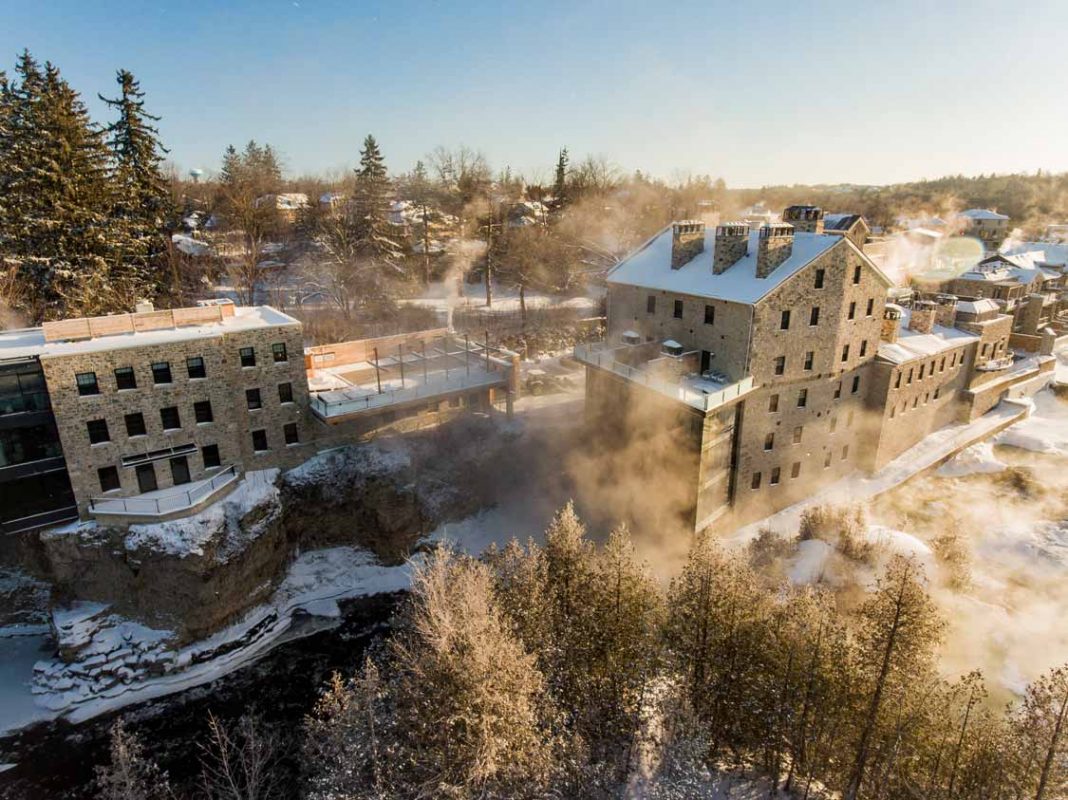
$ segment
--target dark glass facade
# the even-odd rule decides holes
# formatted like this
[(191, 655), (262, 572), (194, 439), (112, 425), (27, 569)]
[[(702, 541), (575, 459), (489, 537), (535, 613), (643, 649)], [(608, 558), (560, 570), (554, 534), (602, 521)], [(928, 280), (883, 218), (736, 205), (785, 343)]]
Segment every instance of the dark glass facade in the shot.
[(10, 361), (0, 361), (0, 534), (15, 533), (75, 518), (77, 511), (43, 374), (37, 359), (19, 359)]

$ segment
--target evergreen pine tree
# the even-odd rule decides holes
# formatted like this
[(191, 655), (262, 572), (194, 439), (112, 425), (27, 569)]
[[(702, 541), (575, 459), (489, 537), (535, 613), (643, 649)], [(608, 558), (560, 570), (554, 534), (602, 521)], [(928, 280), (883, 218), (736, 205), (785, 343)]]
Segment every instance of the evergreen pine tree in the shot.
[(361, 150), (359, 166), (357, 170), (353, 198), (353, 209), (356, 240), (363, 255), (388, 261), (399, 255), (399, 246), (393, 237), (388, 218), (390, 185), (383, 157), (374, 137), (368, 133)]
[(569, 164), (569, 153), (565, 146), (559, 152), (555, 171), (550, 210), (557, 213), (563, 210), (567, 204), (567, 184)]
[(167, 249), (167, 232), (173, 225), (175, 210), (167, 181), (160, 168), (165, 149), (160, 142), (157, 129), (150, 124), (160, 119), (144, 110), (144, 93), (135, 77), (125, 69), (116, 73), (121, 95), (114, 100), (98, 95), (110, 108), (117, 110), (119, 118), (106, 127), (107, 142), (112, 154), (112, 216), (118, 227), (122, 250), (120, 263), (116, 264), (117, 273), (129, 280), (142, 283), (146, 293), (155, 293), (163, 289), (167, 278), (163, 256)]

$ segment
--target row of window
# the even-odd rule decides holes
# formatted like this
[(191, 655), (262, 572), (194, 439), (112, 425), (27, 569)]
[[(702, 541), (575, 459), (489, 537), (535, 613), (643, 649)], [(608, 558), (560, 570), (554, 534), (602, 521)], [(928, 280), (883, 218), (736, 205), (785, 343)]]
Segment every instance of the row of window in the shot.
[[(805, 408), (807, 405), (808, 392), (807, 387), (799, 390), (796, 404), (798, 408)], [(779, 406), (780, 394), (772, 394), (769, 398), (769, 405), (768, 409), (769, 413), (775, 413), (779, 411)], [(851, 390), (851, 394), (858, 394), (860, 386), (860, 376), (856, 375), (852, 377)], [(843, 386), (843, 382), (839, 381), (836, 386), (833, 397), (835, 399), (840, 399)]]
[[(937, 364), (939, 373), (943, 373), (947, 366), (947, 356), (942, 356), (941, 360), (934, 359), (928, 364), (926, 363), (919, 365), (917, 380), (922, 380), (935, 374)], [(948, 367), (953, 368), (964, 362), (964, 353), (960, 351), (955, 351), (949, 357)], [(916, 367), (910, 367), (905, 380), (905, 385), (911, 385), (916, 371)], [(900, 370), (895, 377), (894, 389), (901, 388), (904, 373)]]
[[(781, 483), (781, 467), (775, 467), (770, 470), (769, 477), (769, 485), (777, 485)], [(761, 489), (763, 475), (761, 471), (754, 471), (751, 477), (751, 489)], [(798, 461), (791, 465), (790, 474), (791, 480), (800, 477), (802, 464)], [(833, 454), (830, 449), (825, 453), (824, 468), (830, 468), (833, 458)], [(841, 452), (840, 458), (843, 462), (848, 459), (849, 445), (843, 445)]]
[[(929, 403), (930, 399), (940, 399), (941, 386), (934, 388), (933, 397), (931, 392), (925, 393), (922, 399), (924, 407)], [(907, 400), (902, 402), (900, 409), (902, 414), (906, 413), (909, 409), (910, 405)], [(919, 406), (920, 399), (919, 394), (912, 399), (911, 408), (915, 409)], [(889, 417), (892, 419), (896, 416), (898, 408), (896, 404), (891, 406)]]
[[(763, 447), (764, 451), (772, 451), (775, 446), (775, 440), (776, 436), (774, 432), (770, 432), (766, 434)], [(802, 443), (803, 433), (803, 426), (797, 426), (793, 429), (792, 436), (792, 444), (796, 445)], [(833, 433), (837, 430), (837, 416), (830, 417), (830, 432)], [(854, 411), (850, 410), (847, 417), (846, 426), (848, 428), (852, 427), (854, 419)]]
[[(107, 421), (101, 418), (87, 421), (87, 428), (90, 444), (97, 444), (111, 441)], [(127, 436), (132, 437), (147, 435), (147, 428), (142, 411), (124, 415)], [(178, 406), (160, 408), (160, 418), (163, 431), (181, 429), (181, 418)], [(214, 422), (212, 405), (209, 400), (193, 402), (193, 413), (197, 424)], [(246, 402), (249, 409), (254, 410), (262, 408), (262, 400), (259, 388), (246, 390)], [(291, 383), (280, 383), (278, 387), (279, 403), (293, 403), (292, 387)]]
[[(780, 317), (780, 330), (789, 330), (791, 325), (792, 309), (782, 309)], [(818, 326), (821, 312), (819, 306), (813, 306), (810, 308), (809, 321), (809, 326), (812, 327)], [(848, 307), (847, 319), (852, 320), (856, 319), (856, 309), (857, 305), (855, 301), (851, 301)], [(868, 298), (866, 309), (866, 317), (873, 317), (875, 298)], [(676, 316), (681, 316), (681, 314), (676, 314)], [(675, 301), (679, 303), (682, 301)]]
[[(773, 364), (774, 375), (780, 376), (785, 374), (787, 363), (787, 359), (785, 355), (775, 357)], [(814, 368), (814, 351), (806, 351), (803, 363), (803, 371), (812, 371)], [(849, 361), (850, 348), (850, 344), (845, 344), (842, 349), (841, 362), (845, 363)], [(859, 356), (862, 358), (866, 356), (868, 351), (868, 340), (862, 340), (860, 344)]]
[[(112, 465), (98, 468), (98, 478), (101, 491), (105, 493), (122, 488), (117, 466)], [(137, 465), (138, 486), (141, 492), (151, 491), (156, 488), (155, 470), (152, 463)], [(178, 485), (190, 482), (188, 464), (185, 455), (170, 459), (173, 483)], [(221, 467), (221, 458), (218, 444), (209, 444), (200, 448), (204, 470)], [(264, 452), (270, 449), (266, 428), (251, 431), (254, 452)], [(297, 423), (285, 423), (282, 429), (282, 434), (285, 445), (299, 444), (299, 431)]]
[[(101, 389), (97, 374), (93, 372), (76, 373), (76, 384), (79, 395), (83, 396), (100, 394)], [(116, 390), (137, 389), (136, 375), (133, 366), (125, 366), (114, 370)], [(151, 372), (154, 385), (164, 385), (173, 383), (173, 376), (170, 362), (162, 361), (151, 363)], [(186, 358), (186, 370), (190, 380), (207, 378), (205, 363), (203, 357), (197, 356)], [(239, 348), (239, 359), (242, 367), (256, 367), (256, 353), (254, 347)], [(272, 356), (274, 363), (287, 363), (288, 357), (285, 343), (274, 343), (272, 347)]]

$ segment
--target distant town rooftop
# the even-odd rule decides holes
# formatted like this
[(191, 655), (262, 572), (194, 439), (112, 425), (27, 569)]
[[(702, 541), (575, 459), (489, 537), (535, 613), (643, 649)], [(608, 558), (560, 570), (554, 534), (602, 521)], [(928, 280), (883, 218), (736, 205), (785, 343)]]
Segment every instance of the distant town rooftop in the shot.
[(147, 345), (215, 337), (225, 334), (256, 329), (299, 324), (298, 320), (269, 306), (236, 307), (228, 301), (207, 303), (189, 308), (138, 311), (134, 313), (62, 320), (34, 328), (0, 331), (0, 360), (38, 356), (42, 358), (114, 350)]
[(963, 217), (964, 216), (974, 220), (1008, 220), (1011, 218), (1006, 215), (1002, 214), (990, 209), (973, 208), (961, 212)]
[(747, 304), (755, 303), (830, 248), (847, 241), (838, 235), (794, 232), (791, 255), (766, 278), (757, 278), (756, 271), (760, 228), (755, 227), (750, 230), (747, 254), (718, 276), (712, 270), (715, 246), (715, 225), (705, 229), (704, 250), (678, 269), (671, 268), (673, 229), (669, 226), (646, 242), (642, 247), (615, 267), (608, 275), (607, 282), (695, 296), (715, 298)]

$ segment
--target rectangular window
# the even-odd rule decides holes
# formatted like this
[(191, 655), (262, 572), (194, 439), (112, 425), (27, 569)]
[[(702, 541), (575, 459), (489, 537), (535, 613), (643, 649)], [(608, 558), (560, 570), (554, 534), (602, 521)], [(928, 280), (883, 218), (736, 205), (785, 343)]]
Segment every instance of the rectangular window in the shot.
[(819, 289), (824, 288), (825, 271), (822, 267), (815, 270), (815, 275), (814, 288)]
[(284, 383), (278, 384), (278, 394), (280, 403), (293, 403), (292, 383)]
[(863, 340), (861, 343), (860, 353), (860, 357), (865, 357), (867, 350), (867, 340)]
[(848, 444), (842, 447), (842, 451), (841, 460), (845, 460), (848, 458), (849, 446)]
[(299, 442), (299, 435), (297, 423), (287, 423), (283, 426), (284, 440), (287, 445), (294, 444)]
[(895, 417), (896, 413), (896, 405), (892, 405), (890, 409), (890, 413), (889, 417), (892, 419)]
[(151, 365), (154, 384), (168, 384), (172, 383), (172, 376), (169, 362), (156, 362)]
[(285, 343), (274, 343), (272, 346), (273, 363), (283, 363), (288, 361), (288, 357)]
[(910, 368), (907, 378), (907, 385), (911, 385), (913, 379), (913, 375), (914, 369)]
[(918, 405), (919, 398), (918, 396), (913, 399), (912, 407), (915, 409)]
[(715, 318), (715, 307), (711, 305), (705, 305), (704, 310), (704, 324), (710, 325), (714, 324)]
[(179, 411), (175, 405), (170, 407), (165, 407), (160, 409), (160, 414), (163, 431), (179, 429), (181, 427)]
[(107, 466), (98, 469), (98, 475), (101, 491), (106, 492), (116, 490), (121, 488), (117, 467), (113, 466)]
[(99, 388), (95, 372), (87, 372), (85, 373), (80, 373), (76, 375), (76, 382), (79, 395), (83, 396), (99, 394)]
[(769, 399), (769, 409), (768, 409), (770, 413), (775, 413), (778, 411), (779, 401), (779, 394), (772, 394)]
[(200, 379), (206, 377), (206, 371), (203, 357), (190, 357), (186, 359), (188, 376), (191, 379)]
[(796, 426), (793, 431), (793, 444), (797, 444), (801, 443), (803, 434), (803, 426)]
[(873, 315), (874, 305), (874, 298), (869, 298), (867, 302), (866, 315), (870, 317)]
[(940, 397), (940, 388), (942, 387), (936, 387), (935, 391), (934, 392), (934, 398), (937, 399)]
[(262, 404), (260, 392), (258, 388), (246, 389), (246, 399), (248, 410), (256, 410), (262, 408)]
[(848, 309), (848, 319), (851, 320), (855, 319), (856, 306), (856, 302), (850, 302)]
[(810, 326), (815, 326), (819, 324), (820, 308), (818, 307), (812, 307), (810, 313)]
[(797, 408), (802, 408), (806, 407), (807, 403), (807, 389), (801, 389), (798, 394), (797, 403)]
[(801, 466), (801, 462), (793, 462), (791, 469), (791, 478), (795, 478), (799, 477)]
[(918, 380), (923, 380), (925, 372), (925, 369), (926, 365), (922, 364), (921, 363), (918, 376)]
[(147, 431), (143, 414), (140, 412), (125, 414), (125, 425), (128, 437), (133, 437), (146, 435)]
[(842, 383), (843, 382), (839, 381), (836, 386), (833, 396), (834, 399), (838, 399), (841, 397), (842, 387)]
[(244, 368), (250, 367), (254, 367), (256, 363), (255, 351), (253, 347), (245, 347), (239, 349), (240, 366)]
[(902, 375), (899, 371), (895, 377), (894, 389), (899, 389), (901, 384)]
[(808, 351), (805, 356), (804, 365), (804, 370), (810, 371), (813, 369), (814, 359), (814, 351)]
[(765, 435), (764, 446), (764, 451), (771, 451), (774, 447), (774, 433), (769, 433)]
[(205, 400), (195, 402), (193, 406), (194, 410), (195, 419), (197, 423), (208, 423), (213, 422), (213, 413), (210, 401)]
[(759, 489), (761, 485), (761, 473), (759, 471), (752, 473), (751, 484), (751, 489)]
[(789, 309), (781, 311), (780, 326), (780, 330), (788, 330), (790, 325), (790, 315), (791, 313)]
[[(677, 319), (682, 319), (683, 315), (684, 305), (682, 300), (675, 300), (673, 304), (673, 317)], [(278, 360), (276, 357), (276, 361)]]
[(848, 361), (849, 355), (849, 344), (845, 344), (843, 348), (842, 354), (841, 361), (844, 362)]
[(90, 443), (93, 444), (101, 443), (110, 441), (110, 437), (107, 423), (105, 419), (96, 419), (87, 422), (87, 429)]
[(206, 469), (217, 467), (221, 465), (219, 449), (217, 444), (210, 444), (202, 447), (201, 450), (204, 467)]
[(858, 392), (860, 383), (860, 377), (861, 376), (857, 375), (853, 377), (851, 393), (855, 394)]
[(656, 299), (655, 295), (648, 295), (647, 298), (646, 309), (648, 314), (654, 314), (656, 309)]
[(785, 356), (780, 356), (775, 359), (774, 375), (783, 375), (785, 368)]
[(134, 371), (132, 367), (117, 368), (114, 372), (116, 381), (116, 386), (118, 390), (135, 389), (137, 385)]
[(837, 416), (832, 416), (830, 420), (830, 432), (832, 433), (836, 431), (837, 425)]
[(824, 468), (829, 468), (831, 464), (832, 458), (832, 453), (829, 449), (825, 455)]
[(771, 470), (770, 481), (770, 485), (776, 485), (780, 483), (780, 467), (776, 467)]
[(266, 430), (262, 429), (252, 431), (252, 436), (253, 448), (255, 452), (262, 452), (268, 449), (267, 435)]
[(946, 367), (946, 360), (945, 356), (943, 356), (940, 362), (939, 372), (944, 372)]
[(862, 270), (860, 265), (857, 265), (854, 270), (853, 277), (853, 284), (855, 285), (860, 283)]

